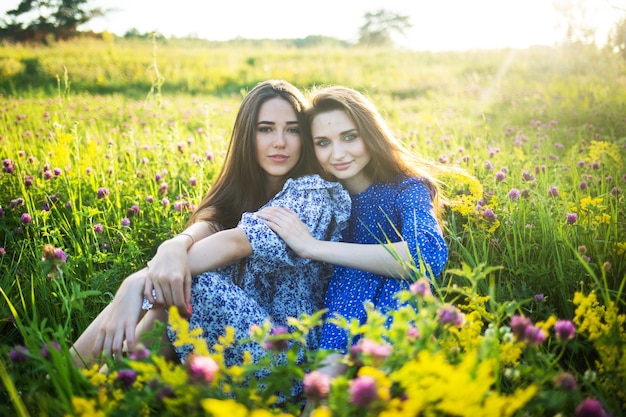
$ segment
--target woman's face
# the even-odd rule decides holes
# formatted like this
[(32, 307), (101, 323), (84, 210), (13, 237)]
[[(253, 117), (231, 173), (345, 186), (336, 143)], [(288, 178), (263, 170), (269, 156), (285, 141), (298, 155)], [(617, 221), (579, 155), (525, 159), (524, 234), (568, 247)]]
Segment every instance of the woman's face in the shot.
[(366, 175), (364, 169), (370, 161), (371, 157), (366, 145), (358, 131), (356, 125), (348, 115), (343, 110), (333, 110), (328, 112), (321, 113), (314, 117), (311, 127), (316, 157), (324, 170), (338, 179), (347, 190), (353, 194), (362, 192), (370, 186), (371, 182)]
[(258, 163), (265, 173), (267, 180), (271, 186), (278, 186), (299, 161), (302, 146), (300, 134), (300, 128), (296, 113), (290, 103), (282, 98), (273, 98), (263, 103), (260, 108), (256, 125), (256, 155)]

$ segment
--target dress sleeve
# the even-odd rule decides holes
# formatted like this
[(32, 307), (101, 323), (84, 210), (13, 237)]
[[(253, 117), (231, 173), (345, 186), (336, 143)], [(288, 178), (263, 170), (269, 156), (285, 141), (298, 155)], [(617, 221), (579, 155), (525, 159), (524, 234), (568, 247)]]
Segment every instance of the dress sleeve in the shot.
[[(264, 206), (278, 206), (288, 208), (295, 212), (307, 227), (315, 239), (332, 240), (340, 240), (341, 230), (346, 226), (350, 211), (350, 199), (348, 193), (337, 183), (326, 182), (316, 175), (288, 181), (283, 190)], [(290, 249), (281, 238), (277, 235), (254, 213), (244, 213), (238, 226), (244, 230), (253, 249), (253, 257), (294, 265), (301, 265), (311, 261), (301, 258)]]
[(412, 178), (405, 180), (401, 183), (396, 203), (397, 208), (401, 217), (401, 232), (403, 239), (407, 242), (409, 250), (418, 268), (420, 258), (426, 266), (428, 275), (435, 278), (440, 275), (448, 259), (448, 249), (441, 228), (438, 223), (435, 215), (429, 190), (424, 183), (417, 179)]

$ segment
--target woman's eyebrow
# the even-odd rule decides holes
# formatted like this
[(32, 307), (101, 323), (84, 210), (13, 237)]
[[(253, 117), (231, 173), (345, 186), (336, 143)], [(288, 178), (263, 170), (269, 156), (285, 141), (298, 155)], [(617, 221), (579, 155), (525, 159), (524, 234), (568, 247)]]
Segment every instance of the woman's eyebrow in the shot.
[[(340, 132), (339, 135), (340, 136), (342, 136), (351, 133), (355, 132), (358, 133), (358, 130), (355, 128), (351, 128), (351, 129), (344, 131)], [(324, 138), (326, 138), (326, 136), (321, 136), (321, 135), (319, 136), (314, 136), (313, 139)]]

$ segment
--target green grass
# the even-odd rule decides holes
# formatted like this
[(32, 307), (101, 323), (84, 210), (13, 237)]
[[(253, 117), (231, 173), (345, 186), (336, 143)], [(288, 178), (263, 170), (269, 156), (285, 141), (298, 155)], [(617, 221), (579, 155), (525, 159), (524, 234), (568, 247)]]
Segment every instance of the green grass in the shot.
[[(198, 203), (220, 167), (238, 104), (246, 90), (265, 78), (284, 78), (305, 90), (319, 84), (346, 84), (370, 95), (400, 139), (425, 158), (464, 168), (481, 183), (483, 191), (466, 211), (454, 206), (446, 215), (446, 231), (450, 249), (449, 271), (465, 265), (501, 267), (490, 272), (497, 300), (521, 302), (521, 309), (535, 320), (574, 317), (573, 293), (596, 289), (616, 301), (624, 312), (623, 289), (626, 278), (626, 226), (624, 196), (626, 189), (626, 65), (619, 57), (591, 48), (542, 49), (435, 53), (334, 47), (303, 49), (279, 47), (223, 46), (199, 42), (167, 41), (154, 46), (149, 42), (82, 40), (45, 47), (0, 45), (0, 159), (12, 161), (13, 171), (0, 173), (0, 248), (0, 287), (7, 298), (0, 303), (0, 341), (7, 346), (22, 342), (25, 336), (15, 329), (14, 320), (33, 321), (37, 326), (65, 327), (67, 303), (54, 282), (41, 273), (41, 250), (45, 243), (61, 248), (68, 254), (66, 279), (73, 284), (66, 290), (81, 313), (66, 327), (65, 339), (71, 342), (110, 299), (123, 278), (148, 260), (162, 240), (181, 230), (193, 205)], [(466, 180), (452, 176), (442, 178), (456, 199)], [(447, 271), (441, 281), (448, 285), (466, 283)], [(492, 209), (498, 221), (485, 221), (484, 209)], [(516, 188), (524, 195), (515, 201), (507, 195)], [(576, 224), (567, 224), (568, 212), (578, 215)], [(33, 223), (21, 224), (22, 213), (29, 213)], [(107, 198), (97, 198), (100, 187), (110, 190)], [(140, 212), (132, 217), (128, 210), (138, 204)], [(124, 217), (130, 217), (131, 227), (120, 226)], [(197, 186), (190, 185), (190, 177), (197, 177)], [(103, 233), (95, 232), (94, 225), (102, 225)]]

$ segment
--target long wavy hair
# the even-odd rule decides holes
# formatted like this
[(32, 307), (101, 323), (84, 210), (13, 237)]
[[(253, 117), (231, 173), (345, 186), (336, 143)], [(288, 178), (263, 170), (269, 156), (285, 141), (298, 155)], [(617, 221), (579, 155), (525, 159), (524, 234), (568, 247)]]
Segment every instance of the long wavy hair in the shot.
[(226, 228), (234, 228), (244, 212), (256, 211), (272, 197), (278, 190), (270, 189), (265, 173), (257, 162), (256, 147), (256, 127), (260, 107), (267, 101), (274, 98), (281, 98), (290, 103), (296, 113), (302, 143), (300, 158), (292, 170), (285, 176), (284, 180), (301, 176), (321, 172), (315, 156), (309, 126), (304, 117), (304, 111), (309, 104), (301, 91), (291, 84), (282, 80), (269, 80), (257, 84), (244, 98), (237, 113), (224, 163), (217, 177), (209, 190), (189, 219), (187, 225), (200, 221), (211, 222), (215, 227)]
[(439, 182), (434, 174), (442, 169), (431, 162), (422, 159), (405, 148), (396, 138), (371, 100), (359, 91), (344, 86), (328, 86), (311, 90), (310, 96), (311, 106), (305, 111), (307, 123), (310, 126), (317, 115), (336, 110), (344, 111), (356, 125), (359, 135), (363, 140), (371, 157), (370, 161), (363, 170), (366, 175), (373, 183), (396, 183), (407, 177), (415, 177), (420, 179), (429, 189), (437, 220), (442, 223), (443, 208), (445, 201), (439, 186)]

